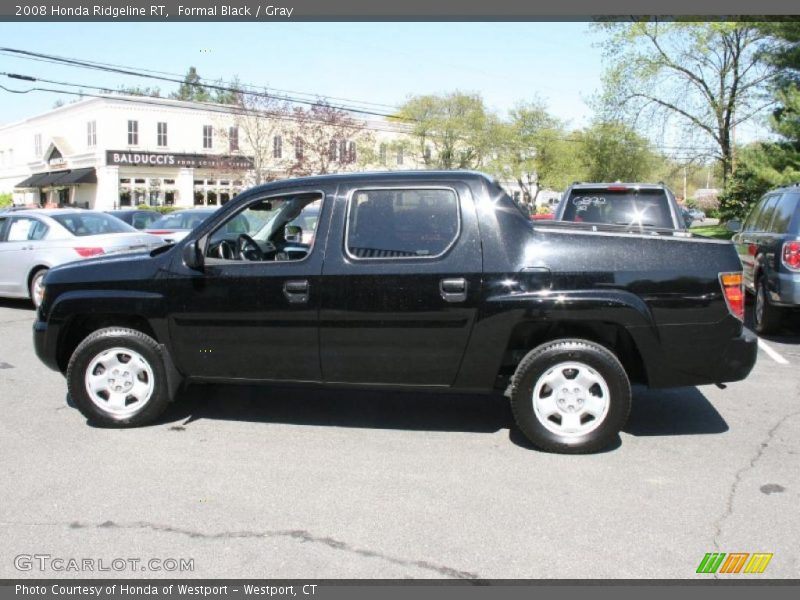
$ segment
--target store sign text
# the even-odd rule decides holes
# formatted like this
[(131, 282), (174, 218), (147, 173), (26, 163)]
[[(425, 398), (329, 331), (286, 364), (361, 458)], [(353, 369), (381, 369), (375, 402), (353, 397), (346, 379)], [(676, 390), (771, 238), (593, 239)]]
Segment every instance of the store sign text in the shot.
[(252, 170), (254, 161), (249, 157), (231, 156), (221, 156), (194, 154), (179, 154), (117, 151), (109, 150), (106, 157), (107, 165), (126, 166), (150, 166), (154, 167), (167, 166), (186, 168), (201, 168), (239, 170)]

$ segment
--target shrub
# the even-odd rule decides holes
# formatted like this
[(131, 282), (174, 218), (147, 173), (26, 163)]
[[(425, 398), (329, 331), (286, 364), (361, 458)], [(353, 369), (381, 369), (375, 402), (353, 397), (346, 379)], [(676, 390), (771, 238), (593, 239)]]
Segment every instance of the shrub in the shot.
[(5, 208), (13, 204), (13, 197), (11, 193), (4, 193), (0, 195), (0, 209)]

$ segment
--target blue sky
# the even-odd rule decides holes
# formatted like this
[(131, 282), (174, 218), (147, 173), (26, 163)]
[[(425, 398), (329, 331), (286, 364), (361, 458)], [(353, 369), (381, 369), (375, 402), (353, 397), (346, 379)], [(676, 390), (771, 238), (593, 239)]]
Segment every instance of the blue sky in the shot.
[[(592, 117), (586, 101), (599, 91), (602, 71), (598, 36), (584, 23), (125, 23), (5, 23), (0, 25), (2, 46), (183, 74), (193, 64), (202, 77), (230, 79), (236, 74), (244, 83), (391, 105), (400, 104), (410, 95), (458, 90), (481, 93), (488, 106), (502, 113), (521, 101), (541, 98), (554, 114), (580, 128)], [(0, 71), (26, 74), (76, 83), (114, 87), (136, 84), (161, 87), (162, 93), (172, 91), (172, 84), (59, 66), (0, 55)], [(5, 123), (48, 110), (60, 96), (38, 92), (19, 96), (0, 90), (0, 122)], [(0, 85), (24, 90), (31, 84), (0, 77)]]

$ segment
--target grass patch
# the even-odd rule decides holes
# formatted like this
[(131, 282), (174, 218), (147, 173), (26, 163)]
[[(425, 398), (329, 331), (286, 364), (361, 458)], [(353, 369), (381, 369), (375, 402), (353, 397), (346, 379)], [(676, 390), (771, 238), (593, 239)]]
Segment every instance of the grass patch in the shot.
[(700, 226), (691, 228), (690, 232), (697, 235), (711, 238), (729, 240), (734, 234), (723, 225), (713, 225), (711, 226)]

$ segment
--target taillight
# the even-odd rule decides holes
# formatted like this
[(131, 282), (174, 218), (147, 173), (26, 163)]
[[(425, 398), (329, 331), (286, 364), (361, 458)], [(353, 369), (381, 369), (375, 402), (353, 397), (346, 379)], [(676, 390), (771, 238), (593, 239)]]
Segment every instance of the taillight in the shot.
[(727, 305), (729, 310), (734, 316), (743, 321), (744, 319), (744, 294), (742, 272), (730, 272), (728, 273), (720, 273), (719, 277)]
[(174, 230), (149, 230), (146, 232), (152, 235), (166, 235), (174, 233)]
[(789, 269), (795, 271), (800, 271), (800, 241), (789, 241), (784, 243), (782, 255), (782, 263)]
[(607, 186), (607, 191), (627, 191), (628, 187), (627, 186), (615, 185), (611, 185)]
[(100, 255), (104, 253), (104, 249), (100, 247), (75, 247), (74, 250), (82, 257), (90, 257)]

